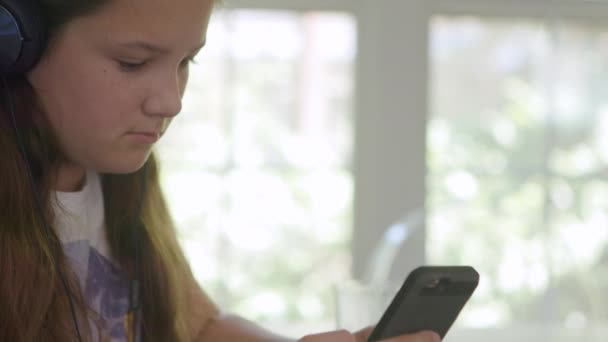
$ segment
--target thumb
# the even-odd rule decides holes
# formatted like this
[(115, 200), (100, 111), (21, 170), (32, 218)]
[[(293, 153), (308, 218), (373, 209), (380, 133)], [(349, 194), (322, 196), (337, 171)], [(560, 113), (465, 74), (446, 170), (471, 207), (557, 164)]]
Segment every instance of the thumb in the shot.
[(436, 333), (432, 331), (423, 331), (415, 333), (406, 335), (404, 335), (384, 340), (380, 342), (441, 342), (440, 336)]
[[(336, 342), (354, 342), (355, 340), (353, 336), (352, 334), (345, 330), (338, 330), (340, 331), (335, 331), (316, 334), (306, 336), (297, 341), (300, 342), (325, 342), (329, 341)], [(358, 342), (360, 340), (356, 340)]]
[(366, 342), (371, 334), (371, 333), (375, 327), (371, 326), (366, 328), (365, 328), (354, 333), (355, 339), (358, 342)]

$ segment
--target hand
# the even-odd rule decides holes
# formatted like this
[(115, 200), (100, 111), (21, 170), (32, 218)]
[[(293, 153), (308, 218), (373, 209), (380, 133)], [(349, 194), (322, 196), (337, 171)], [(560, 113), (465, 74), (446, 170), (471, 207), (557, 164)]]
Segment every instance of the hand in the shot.
[[(336, 331), (306, 336), (299, 340), (299, 342), (366, 342), (374, 327), (369, 327), (353, 334), (345, 330)], [(441, 342), (440, 338), (436, 333), (428, 331), (420, 332), (419, 333), (404, 335), (385, 340), (381, 340), (384, 342)]]

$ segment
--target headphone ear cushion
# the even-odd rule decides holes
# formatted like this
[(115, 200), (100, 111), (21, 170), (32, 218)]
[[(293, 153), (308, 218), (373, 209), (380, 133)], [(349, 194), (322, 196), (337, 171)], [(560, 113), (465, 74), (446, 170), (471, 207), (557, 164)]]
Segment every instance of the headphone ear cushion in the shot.
[(42, 12), (36, 2), (32, 0), (0, 0), (0, 41), (4, 42), (0, 48), (0, 75), (11, 75), (22, 74), (30, 70), (40, 58), (46, 44), (46, 39), (45, 24), (43, 20)]

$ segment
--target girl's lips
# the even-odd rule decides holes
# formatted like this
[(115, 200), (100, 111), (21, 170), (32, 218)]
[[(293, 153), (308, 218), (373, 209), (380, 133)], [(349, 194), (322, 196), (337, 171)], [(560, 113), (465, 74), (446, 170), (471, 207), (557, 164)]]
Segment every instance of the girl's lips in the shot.
[(160, 133), (135, 132), (131, 132), (127, 134), (138, 142), (146, 144), (152, 144), (159, 140), (160, 136)]

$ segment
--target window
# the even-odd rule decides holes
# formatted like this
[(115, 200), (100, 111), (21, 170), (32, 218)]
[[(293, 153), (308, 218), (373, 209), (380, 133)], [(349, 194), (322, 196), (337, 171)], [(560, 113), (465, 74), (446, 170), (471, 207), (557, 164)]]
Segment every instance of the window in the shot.
[(337, 12), (298, 12), (282, 10), (223, 10), (215, 14), (208, 34), (209, 40), (197, 63), (191, 67), (190, 83), (183, 100), (185, 109), (174, 121), (171, 129), (160, 145), (163, 185), (185, 249), (196, 277), (221, 306), (261, 322), (286, 321), (326, 322), (332, 320), (331, 285), (348, 275), (350, 229), (352, 212), (352, 105), (356, 44), (355, 21), (349, 14)]
[[(608, 289), (608, 187), (605, 174), (608, 150), (608, 22), (530, 19), (501, 19), (481, 17), (435, 17), (432, 21), (432, 118), (429, 122), (429, 199), (428, 247), (430, 260), (437, 263), (453, 262), (477, 265), (484, 280), (461, 322), (470, 326), (491, 327), (548, 322), (555, 323), (564, 334), (577, 334), (607, 319), (608, 306), (600, 300)], [(457, 86), (466, 79), (467, 87)]]

